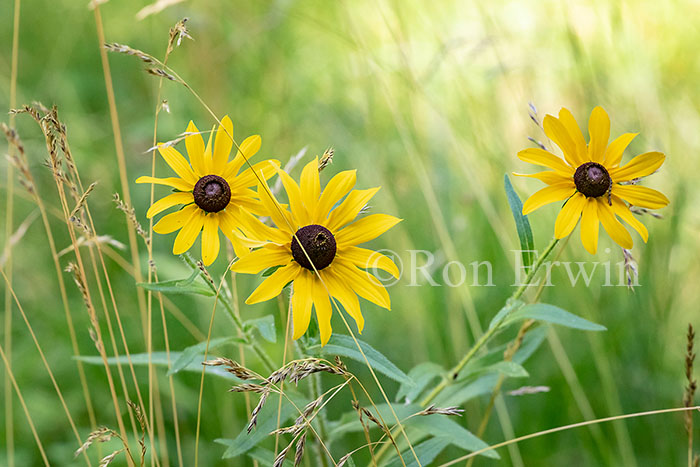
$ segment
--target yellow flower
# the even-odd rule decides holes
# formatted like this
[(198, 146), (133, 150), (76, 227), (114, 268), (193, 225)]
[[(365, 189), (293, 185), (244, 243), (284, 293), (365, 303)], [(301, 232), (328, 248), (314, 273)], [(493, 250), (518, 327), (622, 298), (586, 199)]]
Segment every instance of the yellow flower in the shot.
[(515, 174), (536, 178), (549, 185), (533, 194), (524, 204), (522, 213), (526, 215), (549, 203), (566, 200), (556, 220), (555, 227), (555, 237), (560, 239), (570, 235), (581, 217), (581, 240), (585, 248), (593, 255), (597, 252), (599, 221), (613, 240), (623, 248), (632, 248), (633, 240), (626, 228), (618, 221), (617, 216), (635, 229), (646, 243), (648, 236), (648, 231), (629, 209), (630, 205), (653, 209), (662, 208), (670, 202), (661, 192), (635, 184), (638, 179), (652, 174), (664, 163), (665, 155), (659, 152), (648, 152), (635, 157), (625, 165), (620, 167), (623, 152), (637, 134), (627, 132), (608, 144), (610, 133), (610, 121), (606, 112), (599, 106), (592, 111), (589, 121), (590, 139), (588, 145), (571, 113), (565, 107), (560, 110), (558, 119), (550, 115), (544, 117), (543, 125), (546, 135), (562, 149), (565, 160), (543, 149), (533, 148), (520, 151), (517, 156), (523, 161), (547, 167), (553, 170), (529, 175)]
[(390, 299), (386, 290), (374, 276), (361, 268), (380, 268), (398, 278), (399, 271), (391, 259), (374, 251), (356, 246), (377, 237), (402, 220), (386, 214), (374, 214), (355, 220), (362, 209), (379, 189), (352, 190), (356, 180), (356, 170), (345, 171), (335, 175), (321, 192), (317, 160), (315, 160), (304, 166), (299, 185), (285, 172), (279, 171), (289, 202), (290, 210), (274, 201), (266, 184), (258, 187), (259, 197), (276, 228), (258, 223), (257, 238), (269, 242), (262, 247), (239, 259), (231, 268), (237, 272), (254, 274), (271, 267), (281, 266), (261, 283), (245, 302), (249, 305), (276, 297), (289, 282), (294, 282), (291, 302), (293, 318), (293, 338), (298, 339), (307, 329), (310, 321), (312, 305), (315, 309), (322, 345), (326, 344), (332, 333), (331, 323), (332, 307), (328, 294), (338, 301), (355, 321), (361, 333), (364, 323), (357, 295), (390, 310)]
[[(139, 177), (135, 182), (160, 184), (174, 188), (175, 192), (155, 202), (146, 213), (148, 218), (177, 205), (186, 205), (179, 211), (165, 215), (152, 227), (156, 233), (167, 234), (180, 230), (173, 245), (173, 254), (179, 255), (189, 250), (202, 231), (202, 259), (205, 265), (209, 265), (217, 258), (220, 247), (219, 228), (232, 243), (235, 253), (240, 256), (248, 253), (251, 243), (244, 237), (252, 220), (262, 207), (255, 192), (250, 188), (257, 184), (257, 178), (250, 168), (240, 171), (246, 161), (257, 153), (261, 145), (261, 138), (258, 134), (247, 138), (239, 145), (240, 149), (233, 160), (228, 161), (233, 142), (233, 125), (229, 117), (225, 116), (218, 128), (212, 150), (213, 129), (205, 148), (203, 138), (192, 121), (187, 126), (185, 141), (189, 163), (181, 153), (171, 146), (159, 143), (158, 150), (165, 161), (176, 173), (178, 177), (158, 178), (147, 176)], [(252, 166), (256, 173), (268, 178), (274, 175), (279, 167), (279, 161), (267, 160)]]

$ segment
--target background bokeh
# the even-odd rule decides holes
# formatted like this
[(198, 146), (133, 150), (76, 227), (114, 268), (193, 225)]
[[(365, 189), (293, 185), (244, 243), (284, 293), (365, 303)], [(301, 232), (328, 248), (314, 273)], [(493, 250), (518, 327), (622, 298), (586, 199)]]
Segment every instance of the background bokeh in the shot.
[[(530, 378), (507, 380), (505, 389), (544, 384), (550, 392), (520, 397), (505, 396), (483, 439), (489, 443), (585, 419), (681, 405), (687, 323), (698, 324), (699, 227), (700, 117), (698, 2), (418, 1), (345, 2), (276, 0), (271, 2), (185, 1), (139, 21), (135, 17), (144, 2), (112, 0), (100, 6), (106, 38), (162, 57), (171, 25), (184, 16), (194, 41), (184, 40), (168, 62), (219, 116), (231, 115), (237, 139), (261, 133), (263, 140), (260, 156), (285, 160), (307, 147), (306, 160), (332, 146), (337, 150), (333, 164), (321, 174), (324, 181), (339, 170), (358, 168), (358, 187), (383, 186), (371, 208), (397, 215), (405, 221), (372, 244), (396, 251), (407, 266), (411, 250), (427, 250), (435, 255), (434, 276), (443, 285), (442, 269), (447, 260), (492, 262), (494, 287), (473, 287), (470, 273), (464, 287), (409, 287), (409, 270), (391, 290), (392, 310), (388, 312), (363, 301), (366, 324), (362, 337), (406, 371), (425, 360), (451, 367), (474, 341), (467, 317), (472, 309), (484, 327), (513, 290), (513, 269), (518, 241), (503, 188), (503, 174), (535, 170), (515, 158), (517, 151), (545, 137), (528, 116), (528, 103), (534, 103), (541, 117), (567, 106), (584, 129), (592, 107), (602, 105), (611, 116), (613, 137), (628, 131), (640, 132), (625, 157), (656, 149), (669, 156), (661, 171), (644, 182), (672, 199), (661, 220), (645, 218), (651, 237), (646, 245), (633, 233), (641, 283), (632, 294), (624, 287), (606, 287), (599, 268), (590, 286), (571, 286), (564, 270), (557, 268), (541, 299), (606, 326), (607, 333), (586, 333), (557, 328), (527, 364)], [(127, 223), (111, 199), (121, 188), (93, 13), (85, 2), (69, 0), (22, 1), (17, 102), (58, 105), (84, 183), (99, 182), (89, 201), (99, 232), (127, 245)], [(523, 442), (514, 450), (500, 450), (504, 465), (668, 465), (682, 463), (686, 456), (682, 415), (662, 415), (574, 430)], [(13, 250), (14, 288), (43, 346), (83, 437), (89, 430), (46, 238), (34, 204), (16, 184), (13, 226), (33, 220)], [(109, 55), (134, 207), (142, 223), (148, 206), (149, 187), (132, 183), (137, 176), (149, 173), (157, 79), (144, 73), (137, 58)], [(16, 308), (11, 331), (14, 372), (53, 463), (68, 464), (76, 447), (53, 388)], [(227, 393), (227, 383), (213, 378), (205, 385), (200, 465), (242, 465), (246, 459), (220, 460), (224, 448), (212, 440), (235, 437), (248, 421), (242, 395)], [(42, 199), (48, 204), (59, 251), (71, 244), (57, 202), (41, 134), (28, 116), (16, 119)], [(174, 139), (192, 118), (204, 130), (214, 124), (211, 117), (183, 86), (165, 81), (163, 91), (171, 112), (160, 114), (160, 140)], [(145, 351), (133, 277), (112, 259), (107, 263), (132, 353)], [(199, 375), (183, 374), (175, 377), (184, 459), (193, 459)], [(0, 1), (0, 108), (9, 108), (13, 2)], [(559, 260), (611, 262), (615, 278), (621, 250), (603, 233), (598, 255), (592, 258), (581, 246), (577, 228)], [(34, 465), (40, 460), (19, 403), (14, 399), (15, 465)], [(116, 425), (102, 367), (86, 367), (100, 425)], [(170, 253), (174, 235), (154, 237), (155, 258), (161, 279), (178, 279), (189, 274), (182, 263)], [(200, 332), (206, 334), (212, 301), (180, 296), (170, 297)], [(82, 354), (95, 354), (81, 297), (66, 274)], [(556, 207), (550, 206), (530, 215), (538, 249), (552, 237)], [(176, 351), (200, 341), (196, 332), (168, 314), (170, 345)], [(461, 422), (475, 432), (489, 397), (470, 402)], [(284, 326), (276, 301), (242, 308), (244, 319), (271, 314)], [(523, 199), (541, 186), (537, 180), (515, 178), (513, 184)], [(250, 293), (260, 277), (238, 277), (239, 295)], [(338, 457), (364, 441), (361, 435), (337, 446)], [(6, 423), (0, 427), (0, 465), (6, 461)], [(7, 163), (3, 157), (0, 195), (4, 213)], [(164, 348), (159, 317), (154, 328), (155, 348)], [(223, 313), (215, 337), (232, 332)], [(331, 405), (330, 418), (351, 408), (340, 403)], [(210, 269), (219, 277), (227, 262), (222, 258)], [(267, 344), (269, 352), (281, 361), (281, 345)], [(156, 174), (169, 177), (169, 168), (159, 159)], [(364, 367), (350, 363), (351, 369), (370, 382)], [(439, 459), (445, 461), (461, 453), (450, 447)], [(393, 395), (397, 385), (387, 379), (384, 386)], [(476, 465), (496, 465), (496, 461), (480, 458)], [(219, 350), (235, 359), (234, 347)], [(346, 333), (339, 319), (333, 329)], [(116, 250), (128, 262), (130, 253)]]

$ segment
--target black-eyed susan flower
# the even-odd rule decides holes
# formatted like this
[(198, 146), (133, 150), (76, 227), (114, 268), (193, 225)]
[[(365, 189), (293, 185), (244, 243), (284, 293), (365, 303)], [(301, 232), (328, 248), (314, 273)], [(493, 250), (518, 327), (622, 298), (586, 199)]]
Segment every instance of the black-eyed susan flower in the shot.
[(276, 202), (265, 183), (258, 188), (261, 203), (275, 228), (258, 223), (255, 236), (269, 243), (238, 260), (231, 268), (237, 272), (254, 274), (271, 267), (280, 266), (277, 270), (264, 280), (246, 300), (247, 304), (259, 303), (277, 296), (288, 283), (293, 282), (291, 302), (293, 319), (293, 336), (296, 340), (309, 328), (312, 306), (315, 310), (322, 345), (326, 344), (331, 335), (332, 296), (356, 322), (360, 333), (365, 325), (357, 295), (390, 310), (390, 299), (386, 290), (374, 276), (364, 269), (380, 268), (398, 278), (399, 271), (391, 259), (374, 251), (356, 246), (377, 237), (398, 223), (401, 219), (385, 214), (373, 214), (357, 219), (362, 209), (379, 189), (352, 190), (356, 180), (356, 170), (345, 171), (335, 175), (321, 192), (317, 159), (303, 168), (299, 185), (283, 171), (279, 171), (289, 202), (290, 210)]
[(175, 192), (155, 202), (146, 213), (148, 218), (177, 205), (185, 205), (182, 209), (164, 216), (154, 225), (153, 230), (160, 234), (168, 234), (179, 230), (173, 245), (173, 253), (179, 255), (190, 249), (202, 231), (201, 247), (203, 264), (209, 265), (217, 258), (220, 247), (219, 228), (232, 243), (235, 253), (240, 256), (248, 253), (250, 244), (245, 237), (248, 217), (252, 217), (250, 213), (258, 213), (262, 207), (253, 188), (261, 176), (267, 179), (274, 175), (279, 167), (279, 161), (267, 160), (245, 168), (245, 160), (254, 156), (261, 148), (261, 137), (256, 135), (246, 138), (240, 145), (235, 157), (229, 162), (229, 155), (233, 146), (233, 125), (229, 117), (225, 115), (216, 131), (216, 136), (212, 145), (214, 131), (211, 132), (206, 147), (200, 132), (191, 120), (188, 126), (185, 141), (189, 162), (176, 148), (163, 144), (157, 144), (158, 152), (178, 176), (169, 178), (139, 177), (135, 182), (160, 184), (174, 188)]
[(665, 207), (670, 202), (663, 194), (653, 189), (635, 184), (639, 179), (655, 172), (664, 163), (665, 155), (659, 152), (649, 152), (636, 156), (625, 165), (620, 166), (624, 150), (637, 134), (627, 132), (608, 144), (610, 133), (610, 121), (606, 112), (600, 107), (596, 107), (591, 114), (588, 126), (590, 138), (587, 144), (578, 125), (570, 112), (564, 108), (559, 111), (559, 118), (548, 115), (544, 118), (543, 127), (546, 134), (563, 152), (565, 160), (543, 149), (533, 148), (520, 151), (517, 156), (524, 161), (553, 169), (529, 175), (515, 174), (536, 178), (549, 185), (530, 196), (524, 204), (522, 213), (526, 215), (547, 204), (566, 200), (555, 222), (555, 237), (561, 239), (570, 234), (581, 218), (581, 239), (584, 246), (591, 254), (596, 254), (600, 222), (616, 244), (628, 249), (633, 245), (632, 237), (618, 219), (618, 217), (634, 228), (646, 243), (649, 232), (630, 210), (630, 205), (653, 209)]

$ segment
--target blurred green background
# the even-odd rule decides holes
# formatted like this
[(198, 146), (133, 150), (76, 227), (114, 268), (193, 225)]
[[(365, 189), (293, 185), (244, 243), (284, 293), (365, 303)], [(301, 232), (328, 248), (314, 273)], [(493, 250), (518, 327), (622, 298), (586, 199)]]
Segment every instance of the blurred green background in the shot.
[[(184, 1), (139, 21), (135, 15), (145, 5), (135, 0), (111, 1), (100, 6), (107, 42), (124, 43), (162, 58), (171, 26), (184, 16), (194, 41), (185, 40), (168, 61), (218, 115), (230, 114), (238, 141), (251, 134), (263, 135), (262, 156), (286, 160), (307, 146), (307, 159), (334, 146), (335, 162), (321, 174), (323, 183), (339, 170), (358, 168), (358, 189), (382, 185), (371, 208), (406, 219), (371, 245), (394, 250), (408, 266), (411, 250), (426, 250), (435, 254), (434, 278), (443, 285), (442, 267), (448, 261), (492, 261), (494, 287), (472, 287), (470, 274), (463, 288), (411, 286), (407, 273), (391, 288), (392, 310), (388, 312), (363, 301), (366, 324), (362, 337), (406, 371), (421, 362), (432, 361), (450, 368), (474, 342), (465, 313), (473, 308), (484, 328), (513, 290), (514, 249), (520, 248), (503, 188), (504, 173), (536, 171), (514, 155), (544, 136), (528, 116), (529, 101), (544, 115), (568, 107), (584, 129), (592, 107), (602, 105), (611, 116), (613, 137), (625, 132), (640, 132), (625, 157), (656, 149), (669, 156), (661, 171), (644, 182), (672, 199), (662, 221), (646, 216), (651, 238), (646, 245), (633, 233), (641, 283), (632, 294), (624, 287), (605, 287), (599, 272), (589, 287), (570, 285), (565, 271), (555, 269), (552, 287), (545, 288), (542, 300), (607, 326), (607, 333), (586, 333), (558, 328), (526, 364), (530, 378), (506, 380), (505, 390), (527, 385), (548, 385), (550, 392), (519, 397), (507, 396), (483, 437), (489, 443), (594, 417), (679, 406), (683, 395), (685, 334), (688, 323), (698, 324), (700, 213), (696, 176), (700, 173), (698, 2), (417, 1), (343, 2), (278, 0), (270, 2)], [(58, 105), (84, 183), (99, 182), (88, 200), (99, 232), (127, 245), (127, 224), (111, 199), (121, 188), (93, 12), (83, 0), (22, 1), (17, 102)], [(669, 465), (684, 462), (686, 449), (682, 415), (672, 414), (578, 429), (523, 442), (514, 450), (499, 449), (503, 465)], [(83, 438), (90, 432), (46, 237), (34, 204), (15, 183), (14, 226), (35, 218), (13, 249), (14, 288), (45, 350)], [(144, 226), (150, 188), (132, 181), (149, 172), (157, 82), (133, 56), (109, 55), (134, 207)], [(76, 445), (54, 390), (21, 318), (13, 307), (12, 342), (13, 370), (52, 463), (69, 465)], [(220, 460), (224, 448), (212, 440), (235, 437), (248, 421), (242, 395), (227, 393), (227, 382), (206, 379), (200, 452), (200, 465), (242, 465), (247, 459)], [(49, 204), (58, 250), (70, 245), (50, 174), (43, 165), (46, 154), (42, 135), (27, 116), (16, 120), (41, 197)], [(183, 86), (166, 81), (162, 90), (171, 112), (161, 114), (160, 140), (174, 139), (192, 118), (202, 130), (214, 124), (211, 117)], [(133, 278), (111, 259), (108, 265), (132, 354), (145, 351)], [(185, 465), (193, 460), (199, 375), (188, 374), (175, 377)], [(9, 108), (13, 2), (0, 1), (0, 108)], [(16, 465), (36, 465), (41, 461), (18, 400), (14, 399), (14, 451)], [(103, 367), (86, 367), (99, 425), (116, 426)], [(621, 262), (621, 252), (604, 233), (595, 259), (582, 248), (577, 228), (559, 260)], [(170, 253), (174, 236), (154, 236), (155, 259), (161, 279), (186, 278), (187, 268)], [(176, 295), (172, 299), (201, 332), (206, 334), (212, 302)], [(95, 354), (81, 297), (66, 274), (82, 354)], [(557, 209), (553, 204), (529, 216), (539, 250), (551, 239)], [(201, 340), (168, 314), (170, 346), (178, 351)], [(461, 422), (475, 433), (489, 396), (469, 402)], [(270, 314), (284, 327), (276, 301), (241, 308), (245, 319)], [(542, 187), (536, 179), (512, 180), (522, 199)], [(353, 434), (333, 447), (337, 458), (365, 441)], [(237, 283), (242, 298), (259, 283), (260, 277), (240, 276)], [(163, 370), (159, 371), (167, 427), (172, 425)], [(0, 464), (7, 462), (6, 425), (0, 425)], [(360, 364), (348, 363), (378, 396), (367, 371)], [(7, 162), (3, 157), (0, 198), (5, 210)], [(159, 314), (154, 329), (154, 347), (164, 349)], [(233, 332), (223, 313), (214, 338)], [(330, 407), (331, 418), (351, 409), (348, 400)], [(219, 278), (227, 263), (221, 257), (210, 270)], [(449, 447), (438, 460), (446, 461), (464, 453)], [(282, 345), (266, 344), (276, 361), (281, 361)], [(156, 174), (170, 177), (169, 168), (158, 159)], [(237, 348), (219, 348), (219, 353), (237, 359)], [(169, 436), (170, 461), (175, 462), (174, 438)], [(387, 393), (394, 394), (397, 384), (385, 378)], [(475, 465), (497, 465), (497, 461), (479, 458)], [(336, 316), (334, 330), (346, 333)], [(143, 267), (147, 253), (140, 243)]]

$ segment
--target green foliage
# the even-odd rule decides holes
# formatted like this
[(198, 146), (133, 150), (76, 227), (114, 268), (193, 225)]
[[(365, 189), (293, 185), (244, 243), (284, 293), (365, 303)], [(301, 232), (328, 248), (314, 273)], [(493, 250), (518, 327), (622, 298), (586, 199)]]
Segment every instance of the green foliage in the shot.
[(195, 280), (199, 277), (199, 271), (194, 270), (188, 278), (180, 280), (172, 280), (150, 283), (137, 283), (136, 285), (145, 289), (166, 294), (196, 294), (206, 296), (214, 296), (215, 294), (208, 286)]
[(523, 266), (529, 267), (535, 262), (535, 250), (533, 234), (528, 218), (522, 214), (523, 204), (513, 187), (508, 176), (504, 175), (504, 184), (507, 197), (515, 223), (519, 239), (522, 252)]

